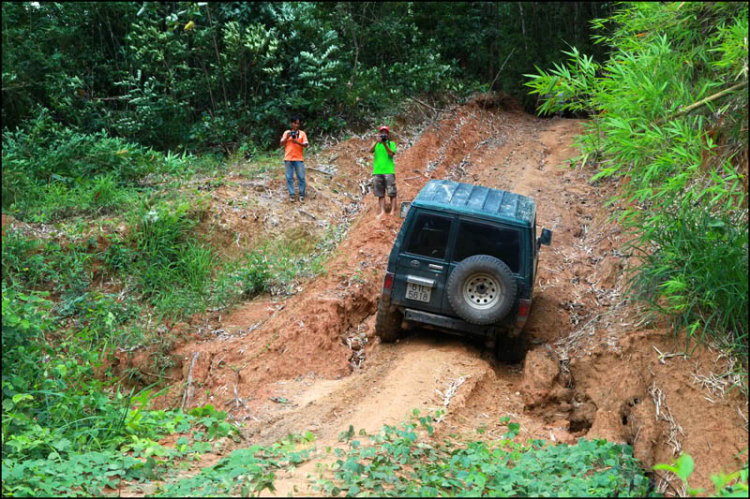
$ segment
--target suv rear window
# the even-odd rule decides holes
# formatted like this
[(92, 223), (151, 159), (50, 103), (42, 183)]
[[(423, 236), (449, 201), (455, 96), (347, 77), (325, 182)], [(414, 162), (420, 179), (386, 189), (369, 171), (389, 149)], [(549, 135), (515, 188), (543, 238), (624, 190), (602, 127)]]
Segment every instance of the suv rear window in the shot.
[(444, 260), (449, 237), (452, 219), (446, 217), (425, 213), (420, 213), (417, 218), (411, 231), (412, 235), (406, 251), (410, 253)]
[(501, 260), (515, 273), (519, 272), (520, 262), (520, 233), (517, 229), (505, 228), (462, 220), (459, 225), (459, 230), (452, 261), (457, 262), (474, 255), (483, 254), (495, 257)]

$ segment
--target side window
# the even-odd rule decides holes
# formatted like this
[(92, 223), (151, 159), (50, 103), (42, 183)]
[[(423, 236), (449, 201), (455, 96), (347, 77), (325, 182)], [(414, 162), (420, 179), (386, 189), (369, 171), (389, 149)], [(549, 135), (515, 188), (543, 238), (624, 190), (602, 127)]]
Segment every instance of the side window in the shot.
[(449, 239), (452, 219), (446, 217), (425, 213), (420, 213), (417, 218), (411, 231), (411, 237), (407, 248), (407, 252), (419, 255), (431, 257), (444, 260)]
[(467, 221), (461, 221), (453, 257), (453, 262), (459, 262), (471, 256), (481, 254), (493, 256), (501, 260), (514, 272), (518, 272), (520, 265), (520, 252), (521, 248), (519, 231), (511, 228), (502, 228), (484, 224)]

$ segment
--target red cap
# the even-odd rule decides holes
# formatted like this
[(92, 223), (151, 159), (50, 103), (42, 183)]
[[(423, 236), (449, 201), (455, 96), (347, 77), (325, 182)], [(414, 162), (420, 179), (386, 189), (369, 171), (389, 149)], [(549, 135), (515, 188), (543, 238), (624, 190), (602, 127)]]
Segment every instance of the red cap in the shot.
[(379, 129), (379, 131), (384, 131), (389, 132), (389, 130), (388, 126), (381, 126)]

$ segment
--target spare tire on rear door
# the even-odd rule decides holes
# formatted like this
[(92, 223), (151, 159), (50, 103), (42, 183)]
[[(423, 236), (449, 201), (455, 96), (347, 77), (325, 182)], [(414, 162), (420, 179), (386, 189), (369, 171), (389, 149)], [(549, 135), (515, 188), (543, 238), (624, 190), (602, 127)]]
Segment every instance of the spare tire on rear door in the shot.
[(501, 319), (507, 315), (513, 305), (517, 291), (517, 285), (515, 277), (509, 267), (499, 259), (488, 255), (475, 255), (460, 262), (450, 275), (447, 286), (448, 299), (456, 314), (467, 322), (480, 325), (485, 325), (493, 323)]

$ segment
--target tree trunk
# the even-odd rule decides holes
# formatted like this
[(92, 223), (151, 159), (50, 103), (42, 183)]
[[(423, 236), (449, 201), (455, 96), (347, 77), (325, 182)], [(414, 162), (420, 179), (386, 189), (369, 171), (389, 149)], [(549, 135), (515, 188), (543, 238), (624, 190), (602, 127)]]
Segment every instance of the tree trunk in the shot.
[(351, 10), (351, 3), (347, 3), (348, 23), (350, 27), (355, 53), (352, 71), (352, 75), (350, 81), (353, 87), (356, 78), (358, 67), (359, 46), (357, 42), (356, 31), (356, 23), (354, 20)]
[(523, 12), (522, 2), (519, 1), (518, 4), (520, 12), (521, 25), (522, 29), (522, 33), (524, 40), (524, 46), (527, 53), (528, 53), (528, 49), (527, 38), (526, 34), (524, 17)]
[[(228, 108), (228, 100), (226, 91), (224, 78), (223, 69), (216, 39), (216, 35), (215, 30), (212, 35), (213, 42), (217, 59), (217, 63), (219, 68), (219, 72), (224, 98), (225, 108)], [(211, 28), (213, 29), (213, 25), (208, 3), (206, 7), (207, 14)]]

